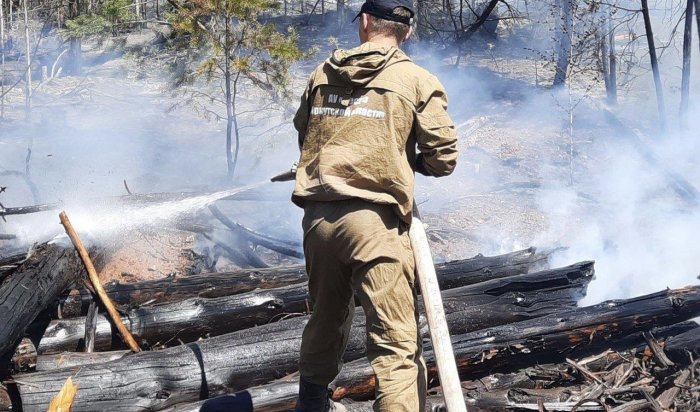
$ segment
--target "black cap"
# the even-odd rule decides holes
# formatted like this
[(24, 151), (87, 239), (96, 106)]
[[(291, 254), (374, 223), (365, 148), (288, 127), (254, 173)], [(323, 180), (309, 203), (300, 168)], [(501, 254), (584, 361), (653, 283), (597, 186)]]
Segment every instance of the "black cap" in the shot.
[[(366, 13), (375, 17), (386, 20), (399, 22), (410, 25), (415, 14), (413, 7), (413, 0), (366, 0), (362, 6), (360, 11), (353, 21), (355, 21), (362, 13)], [(407, 9), (411, 13), (410, 17), (397, 16), (393, 14), (393, 10), (397, 7), (402, 7)]]

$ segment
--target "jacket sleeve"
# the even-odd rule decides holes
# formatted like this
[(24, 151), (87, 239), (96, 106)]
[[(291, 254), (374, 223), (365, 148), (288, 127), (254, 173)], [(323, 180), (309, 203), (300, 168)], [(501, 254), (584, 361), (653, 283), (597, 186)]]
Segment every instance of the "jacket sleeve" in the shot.
[(310, 94), (313, 86), (312, 82), (314, 77), (312, 72), (311, 77), (301, 97), (301, 101), (293, 120), (294, 125), (298, 133), (298, 144), (300, 149), (302, 148), (307, 128), (311, 106), (310, 100)]
[(455, 167), (458, 155), (456, 131), (452, 120), (447, 112), (447, 95), (442, 85), (437, 78), (431, 76), (422, 87), (421, 97), (416, 110), (416, 119), (415, 126), (416, 140), (419, 152), (416, 161), (416, 171), (426, 176), (445, 176), (451, 174)]

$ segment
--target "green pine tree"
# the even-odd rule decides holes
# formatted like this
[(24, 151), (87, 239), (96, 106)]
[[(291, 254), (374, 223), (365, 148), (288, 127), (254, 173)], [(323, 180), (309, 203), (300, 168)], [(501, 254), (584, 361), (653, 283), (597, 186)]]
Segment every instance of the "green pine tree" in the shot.
[(239, 154), (241, 132), (239, 100), (242, 87), (250, 85), (263, 93), (261, 98), (273, 103), (280, 102), (288, 96), (290, 65), (305, 55), (297, 45), (298, 34), (291, 28), (285, 33), (278, 31), (272, 24), (259, 21), (261, 13), (274, 11), (280, 6), (276, 0), (190, 0), (180, 4), (171, 2), (177, 8), (170, 18), (177, 32), (190, 35), (190, 52), (200, 52), (197, 67), (186, 72), (180, 83), (191, 85), (198, 80), (221, 85), (221, 94), (209, 99), (211, 103), (220, 102), (225, 106), (226, 114), (219, 116), (209, 109), (205, 111), (227, 121), (226, 138), (226, 154), (229, 179), (233, 177)]

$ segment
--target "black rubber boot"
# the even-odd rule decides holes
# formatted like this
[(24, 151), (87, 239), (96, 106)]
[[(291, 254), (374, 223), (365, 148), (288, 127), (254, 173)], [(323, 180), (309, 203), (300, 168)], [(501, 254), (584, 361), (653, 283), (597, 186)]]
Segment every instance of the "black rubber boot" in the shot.
[(299, 395), (296, 406), (295, 412), (328, 412), (330, 407), (329, 402), (329, 394), (327, 386), (320, 385), (309, 382), (301, 378), (299, 384)]

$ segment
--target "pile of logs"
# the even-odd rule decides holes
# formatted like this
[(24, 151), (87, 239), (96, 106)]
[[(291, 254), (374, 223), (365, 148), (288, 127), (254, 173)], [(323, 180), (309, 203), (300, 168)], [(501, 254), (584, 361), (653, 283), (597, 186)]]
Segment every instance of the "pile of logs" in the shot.
[[(275, 411), (292, 409), (297, 391), (296, 373), (301, 334), (310, 310), (303, 265), (178, 276), (125, 284), (115, 282), (104, 285), (107, 293), (119, 309), (124, 323), (144, 351), (131, 353), (85, 283), (84, 267), (69, 243), (53, 243), (40, 246), (25, 254), (0, 259), (0, 410), (44, 411), (70, 376), (78, 387), (72, 411), (194, 410)], [(594, 276), (594, 262), (581, 262), (558, 268), (549, 268), (549, 252), (529, 249), (498, 256), (482, 256), (436, 265), (463, 387), (470, 411), (585, 411), (698, 410), (700, 393), (700, 328), (691, 319), (700, 316), (700, 285), (586, 307), (576, 307)], [(333, 396), (353, 410), (370, 410), (375, 377), (364, 356), (364, 315), (358, 307), (344, 359), (346, 366), (333, 384)], [(427, 325), (420, 318), (431, 389), (428, 401), (431, 410), (441, 410), (439, 390)]]

